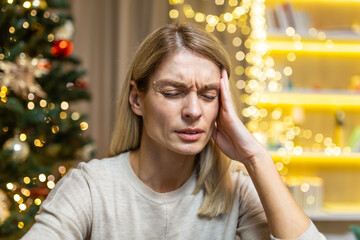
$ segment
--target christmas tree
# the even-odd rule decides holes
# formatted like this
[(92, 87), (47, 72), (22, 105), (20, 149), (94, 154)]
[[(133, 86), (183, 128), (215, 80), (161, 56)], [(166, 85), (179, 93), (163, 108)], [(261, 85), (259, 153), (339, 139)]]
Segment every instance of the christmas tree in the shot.
[(72, 103), (81, 100), (89, 101), (89, 95), (84, 77), (85, 72), (79, 68), (80, 61), (71, 55), (73, 47), (71, 40), (73, 33), (73, 21), (69, 8), (69, 4), (63, 0), (7, 0), (1, 1), (0, 22), (0, 174), (0, 238), (7, 236), (21, 236), (32, 224), (41, 204), (58, 179), (66, 173), (69, 167), (68, 161), (81, 160), (90, 141), (85, 131), (88, 127), (85, 115), (77, 111)]

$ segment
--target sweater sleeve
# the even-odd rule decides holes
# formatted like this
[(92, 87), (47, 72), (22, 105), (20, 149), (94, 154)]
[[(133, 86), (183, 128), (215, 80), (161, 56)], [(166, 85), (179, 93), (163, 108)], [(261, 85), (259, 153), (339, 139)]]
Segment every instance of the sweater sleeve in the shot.
[[(293, 240), (326, 240), (325, 236), (318, 231), (315, 225), (314, 225), (312, 221), (311, 221), (310, 225), (306, 231), (299, 237)], [(271, 240), (282, 240), (277, 238), (276, 238), (271, 235)]]
[(240, 177), (238, 182), (239, 186), (239, 191), (240, 198), (239, 211), (237, 231), (237, 235), (242, 239), (270, 239), (270, 231), (264, 211), (261, 203), (255, 188), (249, 176), (245, 172), (239, 171)]
[(47, 198), (43, 203), (40, 208), (39, 214), (35, 218), (36, 222), (28, 232), (23, 236), (22, 240), (65, 239), (69, 240), (74, 239), (85, 239), (90, 231), (91, 227), (92, 211), (92, 205), (89, 187), (83, 169), (81, 168), (82, 164), (80, 164), (78, 169), (73, 169), (57, 183), (54, 189), (50, 193)]

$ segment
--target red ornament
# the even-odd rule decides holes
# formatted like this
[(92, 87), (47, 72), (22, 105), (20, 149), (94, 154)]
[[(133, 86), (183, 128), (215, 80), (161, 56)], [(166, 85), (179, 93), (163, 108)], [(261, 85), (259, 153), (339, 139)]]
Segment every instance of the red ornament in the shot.
[(60, 57), (65, 57), (69, 56), (72, 53), (73, 49), (73, 44), (71, 41), (65, 40), (57, 40), (53, 42), (55, 43), (51, 49), (51, 53), (55, 56)]

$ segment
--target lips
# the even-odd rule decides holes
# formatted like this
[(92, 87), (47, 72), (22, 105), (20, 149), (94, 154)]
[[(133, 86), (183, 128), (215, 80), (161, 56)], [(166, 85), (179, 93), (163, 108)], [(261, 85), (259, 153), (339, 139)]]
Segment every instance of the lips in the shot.
[(187, 129), (183, 129), (175, 131), (183, 140), (192, 141), (198, 140), (202, 135), (205, 132), (202, 129), (198, 128), (185, 128)]

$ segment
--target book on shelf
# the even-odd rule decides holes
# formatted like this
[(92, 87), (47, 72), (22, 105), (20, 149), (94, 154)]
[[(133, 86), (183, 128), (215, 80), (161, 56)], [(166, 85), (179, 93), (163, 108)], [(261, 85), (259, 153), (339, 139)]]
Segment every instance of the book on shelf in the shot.
[(311, 21), (309, 15), (305, 11), (299, 10), (295, 10), (291, 2), (286, 2), (284, 3), (280, 3), (276, 4), (273, 8), (266, 8), (265, 14), (265, 18), (267, 23), (268, 31), (269, 33), (278, 34), (284, 34), (288, 27), (293, 27), (297, 33), (303, 34), (307, 34), (308, 31), (311, 27)]

